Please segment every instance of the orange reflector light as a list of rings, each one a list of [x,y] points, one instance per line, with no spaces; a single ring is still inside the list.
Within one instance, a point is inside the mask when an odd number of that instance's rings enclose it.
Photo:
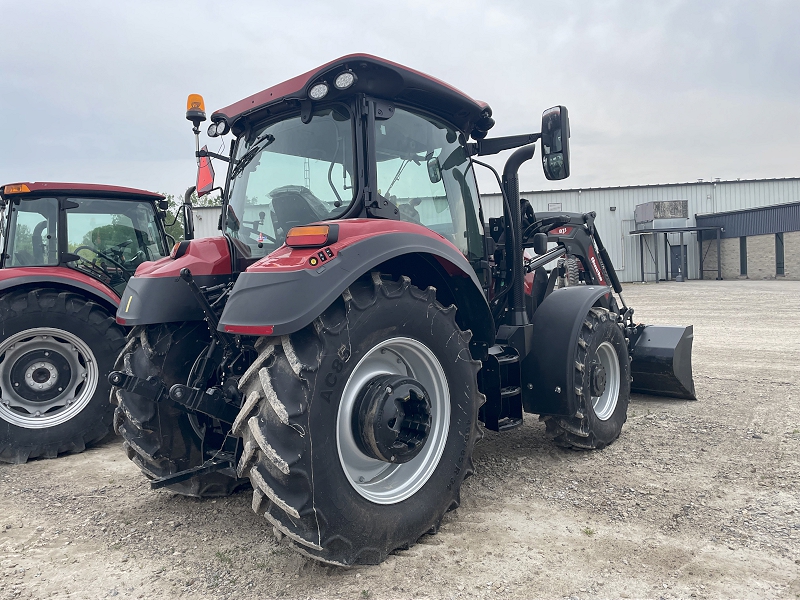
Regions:
[[[15,184],[11,185],[6,185],[4,188],[4,194],[30,193],[30,190],[27,185],[23,184]]]
[[[312,225],[310,226],[301,226],[290,229],[286,238],[286,244],[291,247],[321,247],[337,241],[338,235],[338,226],[334,225]]]

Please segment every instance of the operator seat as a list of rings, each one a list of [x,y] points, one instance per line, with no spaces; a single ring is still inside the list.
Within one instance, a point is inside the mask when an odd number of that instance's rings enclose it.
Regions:
[[[41,265],[46,264],[44,256],[45,244],[42,238],[43,231],[47,228],[48,222],[45,220],[38,223],[35,227],[32,234],[32,242],[33,264],[36,265]]]

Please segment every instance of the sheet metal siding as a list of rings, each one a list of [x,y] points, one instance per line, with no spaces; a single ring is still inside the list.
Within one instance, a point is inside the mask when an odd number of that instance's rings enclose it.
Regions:
[[[221,211],[221,206],[212,206],[208,207],[194,207],[193,210],[195,229],[195,239],[201,238],[216,237],[222,235],[218,228]]]
[[[549,203],[561,203],[564,212],[597,212],[596,223],[622,282],[642,281],[639,253],[639,240],[627,233],[635,229],[634,212],[636,205],[652,201],[675,200],[687,200],[689,217],[685,226],[696,226],[694,215],[713,213],[800,201],[800,178],[751,181],[711,182],[606,188],[576,189],[534,192],[522,192],[522,196],[530,201],[535,211],[547,211]],[[654,272],[654,262],[650,255],[653,251],[654,236],[658,238],[659,271],[662,279],[665,271],[664,248],[664,235],[644,235],[648,245],[645,249],[645,272]],[[684,233],[690,279],[699,278],[699,259],[698,238],[696,233]],[[481,197],[485,219],[502,215],[502,197],[498,194],[483,194]],[[669,243],[678,246],[679,234],[669,234]],[[645,280],[654,281],[654,275],[648,273]],[[716,266],[705,263],[705,269]],[[615,206],[616,210],[612,212],[610,206]]]
[[[767,207],[725,214],[703,215],[698,215],[696,219],[698,226],[705,226],[710,225],[723,227],[721,237],[726,238],[771,234],[781,232],[800,231],[800,202],[783,206]],[[708,233],[704,233],[704,240],[713,237]]]

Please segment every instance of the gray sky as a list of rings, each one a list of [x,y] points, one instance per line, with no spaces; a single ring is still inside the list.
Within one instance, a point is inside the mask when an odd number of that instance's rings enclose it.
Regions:
[[[52,2],[0,0],[0,183],[30,180],[79,181],[128,185],[177,195],[195,181],[192,127],[184,118],[186,95],[203,93],[209,112],[350,52],[372,53],[434,75],[493,106],[497,135],[538,131],[541,111],[558,103],[570,108],[572,176],[563,182],[547,183],[536,160],[522,168],[522,190],[724,179],[800,176],[800,2],[792,1],[513,1],[368,2],[347,0],[315,2],[97,1]],[[215,151],[220,142],[203,137]],[[482,177],[482,190],[495,191]]]

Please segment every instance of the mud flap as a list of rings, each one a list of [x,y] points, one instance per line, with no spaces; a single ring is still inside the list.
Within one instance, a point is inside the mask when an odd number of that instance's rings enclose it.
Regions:
[[[631,369],[633,380],[631,387],[631,392],[666,396],[696,400],[691,361],[693,334],[693,326],[684,327],[678,326],[658,326],[648,325],[642,331],[633,348]]]

